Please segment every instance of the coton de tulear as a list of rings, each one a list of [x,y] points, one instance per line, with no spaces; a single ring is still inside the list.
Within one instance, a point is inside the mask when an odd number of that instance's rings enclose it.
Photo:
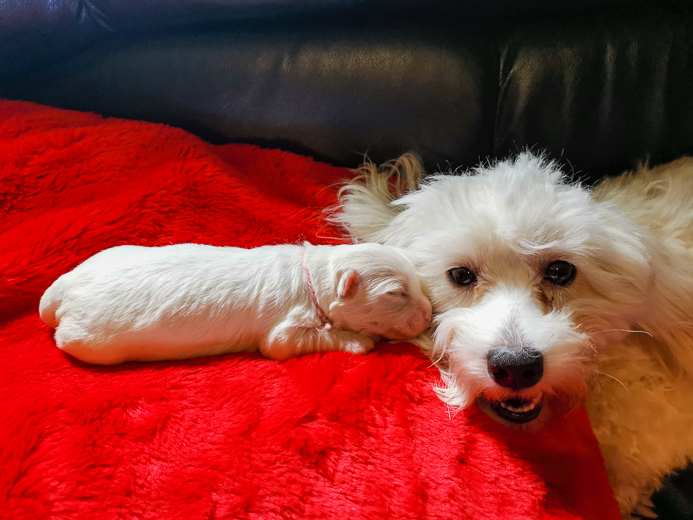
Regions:
[[[405,249],[418,270],[435,314],[430,341],[419,342],[441,369],[446,386],[438,390],[445,402],[461,407],[476,405],[509,427],[538,428],[550,417],[565,413],[588,396],[587,406],[623,516],[636,512],[652,517],[650,497],[663,475],[685,464],[693,455],[693,159],[682,159],[670,164],[609,179],[591,190],[567,180],[557,164],[527,151],[507,160],[484,164],[464,174],[441,174],[423,178],[423,169],[415,156],[407,155],[380,168],[366,163],[357,178],[341,190],[341,207],[336,219],[343,223],[355,241],[376,242]]]

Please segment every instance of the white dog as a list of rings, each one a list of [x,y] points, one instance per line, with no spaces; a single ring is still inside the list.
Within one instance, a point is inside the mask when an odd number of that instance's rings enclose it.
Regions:
[[[314,352],[338,350],[361,354],[370,351],[377,336],[400,340],[416,337],[430,326],[431,310],[412,263],[398,251],[378,244],[315,246],[306,243],[303,247],[294,245],[265,246],[253,249],[186,244],[157,247],[121,246],[100,252],[54,282],[41,299],[39,312],[44,323],[56,329],[55,339],[59,348],[81,360],[97,364],[176,359],[258,349],[266,357],[279,360]]]
[[[403,248],[415,263],[435,313],[433,341],[424,343],[432,359],[438,362],[448,388],[439,389],[442,399],[461,407],[475,404],[509,427],[539,428],[550,416],[562,414],[583,401],[590,386],[588,408],[624,518],[634,511],[651,516],[649,497],[663,475],[683,465],[693,454],[693,159],[683,159],[673,164],[605,181],[592,192],[566,180],[556,164],[527,152],[510,160],[486,164],[464,174],[435,175],[424,180],[422,166],[411,154],[379,169],[366,164],[358,177],[341,191],[341,213],[336,215],[356,241],[372,241]]]

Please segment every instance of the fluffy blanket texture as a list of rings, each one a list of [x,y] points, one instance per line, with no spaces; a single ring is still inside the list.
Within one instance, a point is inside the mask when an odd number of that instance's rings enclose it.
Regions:
[[[436,369],[410,344],[383,344],[366,357],[339,353],[308,356],[279,364],[248,353],[182,361],[101,367],[80,363],[56,349],[50,329],[43,325],[36,310],[42,292],[60,275],[102,249],[122,244],[159,245],[188,242],[248,247],[303,240],[319,243],[343,239],[325,221],[322,209],[335,203],[336,183],[349,172],[287,153],[242,145],[213,147],[182,131],[165,126],[112,119],[15,102],[0,102],[0,517],[15,520],[27,518],[256,519],[290,518],[589,519],[619,518],[599,452],[583,408],[535,435],[508,431],[476,410],[455,413],[435,397],[432,387],[439,381]]]

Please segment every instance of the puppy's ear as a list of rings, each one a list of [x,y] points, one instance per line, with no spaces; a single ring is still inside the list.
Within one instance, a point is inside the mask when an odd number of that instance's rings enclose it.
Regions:
[[[337,293],[339,298],[343,299],[353,295],[356,293],[358,285],[358,274],[354,269],[349,269],[343,273],[340,279],[338,286],[338,291]]]

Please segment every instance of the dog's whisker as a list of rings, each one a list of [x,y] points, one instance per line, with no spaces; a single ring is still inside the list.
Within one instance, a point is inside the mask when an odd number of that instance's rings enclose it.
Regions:
[[[444,349],[436,360],[432,360],[432,364],[429,366],[432,367],[438,365],[443,359],[445,355]]]
[[[648,335],[648,336],[653,337],[653,335],[647,331],[641,330],[619,329],[603,329],[605,330],[597,331],[593,332],[593,334],[603,333],[610,332],[619,332],[636,333],[640,333]]]
[[[607,373],[599,371],[597,371],[597,374],[606,376],[617,381],[625,390],[629,390],[628,389],[624,383],[619,379]]]
[[[693,322],[689,321],[682,321],[680,322],[676,322],[677,325],[684,325],[693,326]]]

